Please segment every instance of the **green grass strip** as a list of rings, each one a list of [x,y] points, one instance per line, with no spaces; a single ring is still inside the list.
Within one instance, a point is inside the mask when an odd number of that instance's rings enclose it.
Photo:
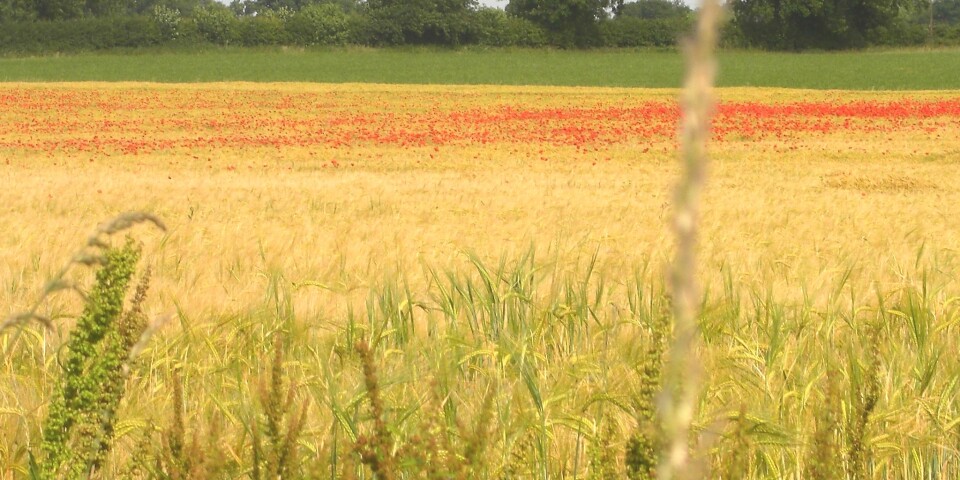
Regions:
[[[227,48],[182,52],[162,50],[31,57],[0,57],[0,81],[58,82],[79,81],[217,82],[224,81],[281,82],[536,85],[670,88],[680,86],[682,60],[679,52],[619,50],[592,51],[532,50],[341,49],[252,49]],[[822,89],[875,90],[925,90],[960,89],[960,49],[903,50],[819,53],[778,53],[731,51],[720,54],[719,86],[753,86]]]

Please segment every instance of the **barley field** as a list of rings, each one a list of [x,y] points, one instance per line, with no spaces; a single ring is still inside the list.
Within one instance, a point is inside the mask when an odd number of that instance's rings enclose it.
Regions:
[[[0,302],[10,314],[35,308],[50,323],[30,322],[0,333],[0,478],[24,478],[39,455],[69,336],[87,300],[71,289],[43,297],[44,286],[83,248],[97,225],[126,211],[150,212],[167,227],[138,226],[109,240],[119,246],[127,234],[142,248],[138,272],[151,271],[142,309],[150,336],[137,357],[124,365],[125,394],[115,413],[114,439],[97,474],[112,478],[650,478],[662,443],[656,408],[663,382],[663,360],[671,332],[667,274],[674,247],[669,223],[679,166],[677,89],[347,84],[0,83]],[[704,288],[698,352],[703,385],[690,450],[711,478],[954,478],[960,475],[960,269],[960,91],[856,91],[719,88],[700,232],[698,276]],[[74,264],[61,283],[88,293],[96,269]]]

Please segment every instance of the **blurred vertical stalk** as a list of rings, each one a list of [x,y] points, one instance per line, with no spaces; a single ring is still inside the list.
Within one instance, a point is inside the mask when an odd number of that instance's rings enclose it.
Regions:
[[[699,201],[705,180],[706,148],[714,102],[712,89],[716,73],[715,51],[720,21],[720,7],[716,0],[704,0],[700,9],[694,37],[686,43],[687,72],[681,97],[683,115],[680,129],[683,171],[675,195],[674,229],[676,234],[677,248],[671,274],[671,285],[674,321],[674,336],[665,377],[665,394],[660,402],[665,436],[664,453],[657,474],[658,480],[693,478],[698,474],[690,459],[690,428],[695,414],[700,387],[701,367],[697,350],[698,332],[697,319],[701,297],[700,289],[696,280],[696,250],[698,234]]]

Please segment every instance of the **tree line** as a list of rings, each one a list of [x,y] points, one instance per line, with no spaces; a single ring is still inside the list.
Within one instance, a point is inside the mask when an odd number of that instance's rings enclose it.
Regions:
[[[505,10],[481,7],[476,0],[233,0],[229,5],[212,0],[0,0],[0,50],[11,52],[83,50],[164,45],[341,45],[348,44],[378,46],[419,45],[457,46],[466,45],[539,47],[671,47],[689,30],[695,13],[681,0],[510,0]],[[722,36],[725,46],[785,50],[856,48],[877,45],[960,44],[960,0],[728,0],[730,19]]]

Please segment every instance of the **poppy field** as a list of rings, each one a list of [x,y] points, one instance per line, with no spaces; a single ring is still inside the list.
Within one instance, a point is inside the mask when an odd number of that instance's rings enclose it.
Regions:
[[[10,313],[27,310],[99,223],[124,211],[150,211],[167,229],[136,228],[129,233],[142,247],[142,267],[150,270],[149,292],[143,306],[152,336],[129,367],[111,449],[102,468],[106,478],[266,478],[265,470],[292,478],[647,478],[660,434],[656,412],[669,317],[668,268],[673,246],[668,224],[678,170],[678,91],[669,89],[351,84],[0,83],[0,300]],[[719,88],[699,243],[699,277],[704,287],[700,353],[704,386],[694,427],[699,434],[694,457],[717,478],[952,478],[960,474],[960,146],[960,91],[855,91]],[[39,310],[52,326],[30,323],[0,339],[0,478],[19,478],[29,472],[60,369],[60,351],[84,303],[94,269],[74,267],[66,277],[71,287],[44,300]]]

